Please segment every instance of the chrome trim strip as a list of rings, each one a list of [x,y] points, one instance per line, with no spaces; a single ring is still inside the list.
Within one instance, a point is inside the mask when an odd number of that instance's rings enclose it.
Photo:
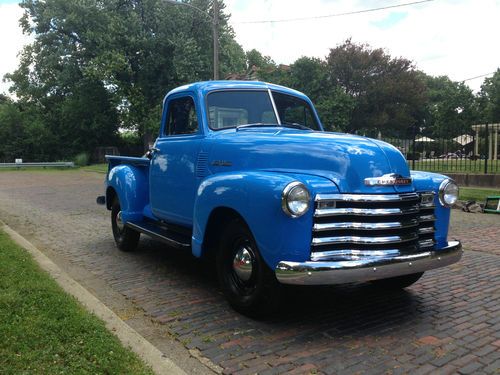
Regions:
[[[313,231],[317,232],[333,230],[379,230],[402,229],[407,228],[414,227],[419,225],[419,220],[413,219],[408,221],[394,222],[371,223],[367,222],[348,222],[326,223],[315,223],[313,227]]]
[[[401,243],[411,241],[418,239],[418,235],[416,233],[412,233],[407,235],[386,236],[380,237],[372,237],[350,236],[328,237],[316,237],[312,239],[312,246],[328,245],[347,244],[347,243],[356,244],[368,245],[375,244],[384,244]]]
[[[332,260],[332,258],[350,258],[350,260],[358,259],[364,257],[374,257],[393,256],[400,255],[402,249],[395,249],[373,250],[360,250],[345,249],[341,250],[335,250],[315,252],[311,252],[311,261]]]
[[[434,227],[423,227],[418,229],[418,233],[419,235],[430,234],[435,233],[435,231]]]
[[[378,216],[397,215],[401,215],[417,213],[419,212],[419,206],[418,205],[407,208],[383,208],[375,209],[353,208],[339,208],[317,209],[315,210],[314,215],[316,217],[324,217],[342,215],[369,216]]]
[[[427,222],[431,222],[436,221],[436,217],[432,214],[430,215],[423,215],[418,217],[418,219],[420,223]]]
[[[274,99],[273,95],[272,94],[271,89],[268,88],[268,94],[269,94],[272,105],[277,121],[277,122],[280,126],[282,124],[281,121]]]
[[[444,248],[433,251],[426,251],[415,254],[387,257],[367,257],[363,259],[344,260],[335,262],[318,262],[310,261],[302,262],[282,261],[276,266],[275,273],[277,280],[284,284],[315,285],[327,285],[366,281],[389,278],[426,271],[432,269],[446,266],[458,262],[462,255],[462,248],[459,241],[450,241]]]
[[[359,202],[399,202],[411,200],[419,200],[419,195],[416,193],[404,193],[400,194],[378,194],[374,195],[362,194],[317,194],[315,200],[316,202],[331,201]]]
[[[428,247],[432,247],[436,244],[435,243],[434,239],[425,239],[427,240],[422,240],[418,242],[418,246],[421,248]]]
[[[132,222],[128,222],[124,225],[141,233],[143,233],[151,237],[156,240],[166,243],[166,244],[175,248],[189,248],[191,245],[187,243],[180,242],[176,240],[162,235],[151,230],[147,228],[142,227]]]

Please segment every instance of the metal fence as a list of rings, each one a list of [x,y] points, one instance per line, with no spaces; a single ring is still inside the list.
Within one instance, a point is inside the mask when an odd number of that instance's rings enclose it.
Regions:
[[[420,133],[409,139],[380,137],[385,141],[394,145],[404,154],[411,169],[438,172],[473,173],[495,174],[500,173],[500,152],[499,148],[500,124],[480,124],[472,126],[470,131],[455,137],[445,138],[431,138]]]
[[[22,163],[0,163],[0,168],[38,168],[42,167],[45,168],[49,167],[66,168],[71,168],[75,167],[74,162],[24,162]]]

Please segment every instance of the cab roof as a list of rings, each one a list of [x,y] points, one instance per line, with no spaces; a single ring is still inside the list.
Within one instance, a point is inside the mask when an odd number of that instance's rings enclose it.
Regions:
[[[283,86],[259,81],[249,81],[227,80],[220,80],[218,81],[205,81],[197,82],[181,86],[174,89],[167,93],[167,97],[170,95],[186,91],[199,92],[205,95],[212,91],[237,89],[264,90],[270,89],[296,96],[308,100],[307,96],[300,92]]]

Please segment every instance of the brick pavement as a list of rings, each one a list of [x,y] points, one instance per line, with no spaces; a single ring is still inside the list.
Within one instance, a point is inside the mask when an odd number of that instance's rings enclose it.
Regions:
[[[463,239],[466,251],[462,262],[445,269],[427,272],[421,280],[406,291],[383,293],[364,284],[321,288],[287,288],[285,305],[281,315],[266,321],[255,321],[239,315],[228,307],[211,272],[206,271],[205,264],[185,254],[149,240],[141,240],[140,251],[132,254],[120,253],[114,246],[108,220],[108,212],[95,205],[95,196],[102,193],[102,175],[82,172],[16,172],[0,172],[0,218],[33,241],[40,248],[65,259],[109,285],[112,289],[125,296],[187,348],[198,350],[201,355],[221,367],[225,373],[250,374],[301,373],[361,373],[416,374],[437,373],[487,374],[498,373],[500,366],[500,269],[500,215],[469,214],[453,211],[451,235]]]

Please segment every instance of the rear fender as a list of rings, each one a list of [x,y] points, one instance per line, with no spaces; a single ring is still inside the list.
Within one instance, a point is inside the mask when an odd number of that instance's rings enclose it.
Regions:
[[[116,193],[119,199],[122,212],[122,217],[125,222],[130,221],[138,221],[142,220],[144,207],[149,203],[149,188],[148,169],[143,167],[124,165],[119,165],[112,168],[107,175],[107,201],[109,196],[109,189],[113,189]],[[112,201],[107,204],[111,205]]]

